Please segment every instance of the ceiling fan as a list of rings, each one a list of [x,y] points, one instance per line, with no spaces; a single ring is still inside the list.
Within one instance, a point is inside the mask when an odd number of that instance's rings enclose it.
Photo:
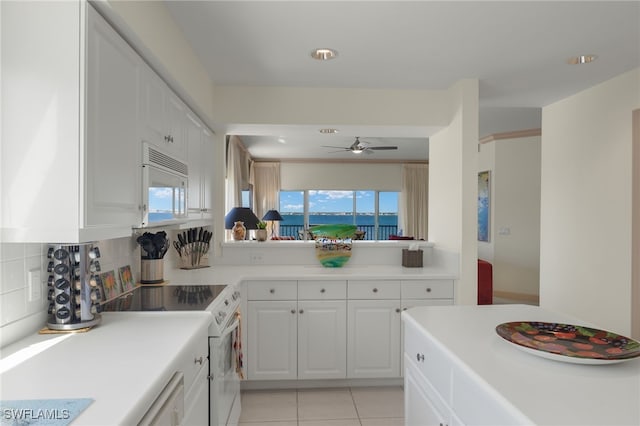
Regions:
[[[369,154],[374,153],[371,151],[378,150],[396,150],[399,148],[396,146],[369,146],[368,142],[361,142],[357,136],[354,142],[351,146],[347,147],[327,146],[322,146],[329,148],[336,148],[341,151],[332,151],[335,152],[349,151],[355,154],[359,154],[365,152]]]

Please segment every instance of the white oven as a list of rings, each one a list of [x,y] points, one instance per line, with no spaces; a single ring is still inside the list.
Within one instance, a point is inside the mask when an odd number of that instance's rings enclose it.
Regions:
[[[242,353],[240,345],[240,331],[241,317],[238,309],[230,315],[221,331],[220,336],[209,336],[210,382],[210,426],[237,426],[240,413],[240,371],[242,360]]]

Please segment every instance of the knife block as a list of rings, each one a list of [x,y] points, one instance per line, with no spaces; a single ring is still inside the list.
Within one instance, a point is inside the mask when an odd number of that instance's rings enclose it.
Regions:
[[[209,262],[208,255],[207,253],[197,256],[194,253],[194,256],[186,255],[179,258],[180,268],[185,270],[205,268],[209,267]]]

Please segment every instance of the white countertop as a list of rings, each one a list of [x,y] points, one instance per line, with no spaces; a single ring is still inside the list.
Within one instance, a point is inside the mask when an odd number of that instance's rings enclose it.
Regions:
[[[422,332],[442,345],[445,351],[489,392],[496,392],[535,424],[544,425],[612,425],[617,424],[640,425],[640,358],[610,365],[579,365],[547,359],[523,352],[496,334],[495,327],[503,322],[518,321],[534,321],[557,322],[589,326],[567,316],[551,312],[535,306],[513,305],[457,306],[421,307],[413,308],[403,313],[403,320],[419,326]]]
[[[204,312],[119,312],[115,313],[103,313],[102,323],[85,333],[45,335],[32,335],[15,344],[3,349],[0,365],[0,400],[16,400],[93,398],[94,402],[74,421],[73,425],[108,425],[137,423],[177,369],[179,353],[197,336],[206,331],[212,319],[211,313]]]
[[[329,268],[318,265],[249,265],[213,265],[212,267],[193,270],[179,270],[171,271],[171,276],[167,278],[173,284],[215,284],[219,283],[232,284],[245,280],[307,280],[330,279],[394,279],[405,280],[428,279],[456,279],[457,275],[451,271],[442,268],[432,267],[413,268],[393,265],[363,265],[353,266],[347,265],[340,268]]]

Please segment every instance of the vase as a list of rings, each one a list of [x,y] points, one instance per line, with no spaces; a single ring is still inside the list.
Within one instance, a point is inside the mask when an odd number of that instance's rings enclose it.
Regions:
[[[241,221],[236,221],[235,223],[234,221],[234,226],[232,229],[232,233],[233,239],[237,241],[242,240],[244,240],[246,235],[246,229],[243,222]]]
[[[266,241],[267,237],[267,230],[265,229],[257,229],[256,232],[256,239],[259,241]]]
[[[351,256],[352,248],[351,239],[340,239],[318,238],[315,243],[316,257],[324,267],[332,267],[330,268],[341,267],[347,263]]]

